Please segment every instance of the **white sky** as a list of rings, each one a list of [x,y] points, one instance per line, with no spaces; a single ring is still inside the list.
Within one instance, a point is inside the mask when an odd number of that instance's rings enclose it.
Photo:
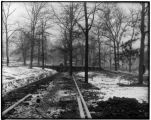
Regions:
[[[14,13],[12,14],[11,21],[17,21],[18,19],[21,20],[21,18],[24,19],[24,18],[21,17],[24,16],[27,14],[25,9],[24,4],[23,2],[12,2],[11,10],[12,10],[16,9]],[[135,6],[139,6],[135,3],[119,3],[119,6],[125,10],[127,13],[128,11],[128,9],[135,8],[137,7]],[[56,2],[50,2],[55,6],[53,7],[57,6]]]
[[[27,14],[26,10],[24,6],[24,3],[22,2],[12,2],[11,9],[11,11],[15,9],[16,9],[15,11],[11,16],[9,20],[9,23],[16,23],[18,20],[21,24],[25,24],[25,20],[26,21],[24,17],[28,15]],[[127,3],[121,2],[123,3],[118,3],[119,6],[123,9],[124,9],[125,12],[128,13],[129,9],[134,8],[138,8],[138,7],[137,3],[129,3],[125,2]],[[58,36],[58,31],[54,30],[49,31],[53,34],[55,35],[53,36]],[[50,2],[53,4],[54,8],[57,7],[58,9],[56,2]],[[141,45],[138,45],[141,43],[137,42],[133,47],[137,47]],[[52,41],[57,38],[51,36],[50,39],[51,37],[51,41]]]

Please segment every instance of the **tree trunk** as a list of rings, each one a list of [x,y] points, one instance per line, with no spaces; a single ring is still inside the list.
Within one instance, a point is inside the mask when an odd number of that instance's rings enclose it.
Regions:
[[[44,54],[45,55],[44,58],[45,61],[44,62],[45,67],[47,63],[47,55],[48,57],[47,53],[48,49],[47,51],[47,38],[45,37],[44,41],[45,39],[44,44],[45,42],[44,47],[45,45]]]
[[[116,59],[117,61],[116,54],[116,50],[115,39],[114,42],[114,61],[115,67],[115,71],[117,71],[117,62]]]
[[[112,52],[111,51],[111,46],[110,49],[110,69],[111,71],[112,64],[112,60],[111,56]],[[111,44],[111,39],[110,41],[110,46]]]
[[[148,54],[148,59],[147,63],[148,67],[148,71],[149,71],[150,63],[150,41],[149,43],[150,37],[150,4],[148,2],[148,44],[147,48]]]
[[[119,61],[119,43],[117,43],[117,68],[119,69],[120,68]]]
[[[130,55],[129,62],[129,72],[131,72],[131,57]]]
[[[32,33],[31,43],[31,47],[30,60],[30,67],[28,68],[32,69],[33,59],[34,46],[34,34],[35,28],[33,26]]]
[[[90,67],[91,65],[91,49],[89,49],[88,58],[88,63]]]
[[[25,67],[27,65],[26,62],[27,55],[27,51],[25,51],[25,55],[24,62]]]
[[[78,63],[78,58],[76,54],[76,58],[74,59],[76,59],[75,63],[76,67]]]
[[[73,28],[72,23],[73,25],[72,21],[73,23],[73,2],[72,5],[70,7],[70,32],[69,30],[70,37],[69,35],[70,39],[70,72],[69,73],[71,77],[72,75],[72,36]]]
[[[84,46],[82,44],[81,49],[81,63],[82,67],[84,63],[84,52],[83,48]]]
[[[142,4],[141,19],[141,39],[140,52],[140,56],[139,60],[140,58],[139,63],[139,84],[143,84],[143,74],[144,60],[144,42],[145,38],[144,25],[145,11],[145,3],[140,3]]]
[[[110,57],[110,71],[112,68],[112,59]]]
[[[72,75],[72,28],[70,31],[70,75]]]
[[[30,70],[32,68],[33,56],[33,40],[31,40],[31,51],[30,55],[31,53],[30,58]]]
[[[7,25],[6,27],[6,56],[7,60],[6,61],[8,67],[9,65],[9,47],[8,40],[8,36]]]
[[[42,29],[42,69],[44,69],[44,35],[43,35],[44,34]],[[43,29],[43,28],[42,28]]]
[[[83,67],[83,63],[84,57],[83,59],[83,54],[81,54],[81,64]]]
[[[106,55],[104,53],[104,69],[105,67],[105,57]]]
[[[123,67],[124,63],[123,54],[123,41],[122,43],[122,69],[124,69],[124,65]]]
[[[64,55],[64,66],[67,66],[67,56],[65,52]]]
[[[24,66],[26,66],[26,51],[23,51],[23,58]]]
[[[101,54],[100,56],[101,52],[100,47],[101,46],[99,41],[99,66],[101,69]]]
[[[23,60],[24,64],[23,62],[24,66],[26,66],[26,48],[25,50],[23,43],[22,46],[22,52]]]
[[[111,46],[110,48],[110,71],[112,68],[112,59],[111,56],[112,58],[111,53],[112,55],[111,50]]]
[[[43,58],[42,49],[42,37],[41,35],[40,47],[40,63],[41,67],[43,63],[42,56]]]
[[[131,72],[131,64],[132,66],[131,59],[131,55],[132,47],[132,43],[130,43],[130,50],[129,63],[129,72]]]
[[[93,49],[92,54],[92,66],[94,66],[94,63],[95,53]]]
[[[38,48],[38,66],[40,66],[40,35],[39,35]]]
[[[132,59],[132,41],[134,34],[134,27],[132,33],[132,34],[130,42],[130,46],[129,59],[129,72],[131,72],[131,71],[132,62],[131,64]]]
[[[87,13],[87,9],[86,2],[84,2],[84,6],[85,18],[85,29],[86,27],[85,34],[85,83],[88,83],[88,52],[89,54],[88,49],[89,45],[88,44],[88,31],[89,33],[88,26],[88,22]]]

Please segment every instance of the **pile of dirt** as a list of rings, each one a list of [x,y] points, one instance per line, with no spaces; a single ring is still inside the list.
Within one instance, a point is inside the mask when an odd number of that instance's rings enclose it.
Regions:
[[[90,110],[92,114],[92,118],[97,118],[112,119],[110,118],[115,119],[139,119],[137,118],[142,119],[140,118],[144,119],[148,119],[149,117],[149,104],[144,102],[145,103],[139,103],[136,99],[132,98],[124,98],[115,97],[111,98],[107,101],[100,101],[96,103],[98,105],[94,106],[89,106],[89,110]]]

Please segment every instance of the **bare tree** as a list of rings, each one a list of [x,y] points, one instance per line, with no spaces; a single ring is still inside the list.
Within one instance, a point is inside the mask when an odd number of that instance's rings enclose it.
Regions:
[[[106,58],[109,53],[109,47],[107,45],[103,45],[102,49],[103,59],[104,65],[104,69],[106,67],[105,64],[107,60],[106,59]]]
[[[15,9],[11,11],[10,12],[11,4],[12,3],[3,2],[2,7],[2,16],[3,14],[2,21],[5,32],[6,38],[6,54],[7,62],[7,66],[9,66],[9,40],[12,35],[13,35],[16,30],[12,30],[9,28],[10,26],[8,19],[9,19],[11,15],[15,12],[16,9]]]
[[[27,38],[29,38],[28,33],[27,33],[23,31],[21,31],[20,37],[21,47],[22,53],[24,64],[25,65],[26,65],[26,61],[28,48],[29,39]],[[27,41],[27,39],[28,39],[28,40]]]
[[[89,51],[88,50],[89,46],[88,42],[89,38],[89,32],[91,28],[94,21],[94,19],[96,8],[96,3],[95,6],[88,14],[87,7],[87,2],[84,2],[83,6],[84,8],[84,13],[85,23],[85,27],[84,27],[77,21],[78,26],[81,28],[85,36],[85,82],[88,83],[88,57]],[[88,21],[90,20],[91,20],[89,24]],[[93,17],[90,17],[91,16]]]
[[[147,31],[148,35],[148,43],[147,41],[148,45],[147,47],[148,55],[148,62],[147,60],[148,64],[148,69],[149,71],[150,63],[149,65],[150,61],[150,56],[149,58],[150,51],[149,53],[150,49],[150,41],[149,43],[150,39],[150,10],[149,12],[150,8],[150,4],[148,3],[147,9],[148,15],[147,13],[148,19],[148,33]]]
[[[132,43],[136,41],[137,39],[138,41],[138,37],[137,37],[139,33],[138,32],[139,15],[139,12],[132,10],[130,10],[130,19],[129,26],[132,28],[130,28],[132,32],[131,32],[130,36],[131,36],[130,40],[125,43],[128,43],[129,47],[129,54],[128,58],[129,64],[129,72],[131,72],[132,60],[132,53],[133,49],[132,51],[133,47],[132,49]]]
[[[139,66],[139,84],[143,84],[143,78],[144,66],[145,68],[144,63],[144,47],[145,33],[145,23],[144,25],[145,19],[145,3],[141,3],[142,8],[141,13],[141,24],[140,28],[141,32],[141,38],[140,51]]]
[[[81,30],[80,33],[81,35],[77,37],[78,39],[77,38],[78,43],[77,47],[79,50],[77,54],[80,54],[80,59],[81,57],[80,61],[81,59],[80,65],[82,65],[83,67],[84,63],[84,56],[85,52],[84,47],[84,38],[82,37],[84,37],[82,33],[81,34]]]
[[[29,40],[30,36],[29,32],[23,29],[24,28],[19,28],[21,29],[19,30],[17,35],[15,35],[19,37],[18,38],[14,36],[14,39],[16,40],[13,41],[17,46],[15,51],[13,51],[14,54],[17,53],[15,54],[20,53],[22,54],[23,61],[23,64],[26,65],[27,56],[28,56],[29,45],[30,41],[29,42],[30,38]]]
[[[40,65],[40,60],[41,56],[40,55],[41,51],[40,47],[41,45],[41,41],[40,30],[37,34],[38,38],[37,37],[38,42],[38,46],[37,49],[38,49],[38,53],[37,58],[38,56],[37,61],[39,67]]]
[[[64,61],[64,66],[67,66],[67,62],[69,57],[69,49],[70,51],[69,44],[70,44],[68,38],[69,40],[67,30],[63,30],[62,32],[61,30],[61,35],[59,40],[59,44],[60,45],[56,46],[56,50],[57,49],[62,53]]]
[[[108,39],[112,41],[113,44],[114,54],[115,70],[117,70],[119,62],[119,50],[121,42],[123,36],[126,31],[127,26],[128,28],[129,22],[127,20],[126,16],[124,15],[122,10],[119,8],[118,8],[116,4],[111,4],[105,3],[99,10],[103,12],[103,15],[99,15],[99,18],[104,21],[103,24],[103,28],[104,32],[103,36],[107,37]]]
[[[45,53],[45,51],[44,46],[46,42],[46,35],[49,34],[46,30],[50,28],[52,26],[49,22],[51,18],[51,16],[46,16],[45,14],[45,16],[41,18],[41,22],[40,27],[41,25],[40,29],[41,27],[41,32],[42,40],[41,38],[42,44],[42,51],[41,49],[42,53],[42,69],[44,69]]]
[[[32,37],[31,35],[31,45],[30,43],[31,47],[31,50],[30,55],[31,53],[30,58],[30,66],[28,67],[32,68],[33,58],[34,51],[35,37],[35,33],[38,22],[40,19],[40,18],[42,15],[41,13],[44,8],[45,8],[46,4],[45,2],[41,2],[33,3],[34,2],[27,4],[30,6],[28,9],[26,3],[25,6],[28,16],[28,19],[30,23],[30,27],[31,27],[30,29]]]
[[[69,5],[63,5],[61,2],[62,9],[63,7],[63,12],[59,15],[58,15],[52,5],[52,9],[55,17],[57,20],[58,25],[63,29],[65,30],[63,31],[67,31],[68,34],[69,32],[69,47],[70,51],[69,49],[70,63],[70,75],[72,75],[72,53],[73,47],[72,49],[73,35],[73,31],[76,24],[76,21],[80,18],[78,17],[79,15],[79,6],[78,8],[79,4],[78,3],[70,2]]]
[[[97,36],[98,52],[98,63],[100,68],[101,66],[101,45],[104,41],[103,42],[103,37],[102,33],[103,35],[102,30],[101,26],[102,26],[100,22],[96,22],[93,27],[93,29],[92,33]]]

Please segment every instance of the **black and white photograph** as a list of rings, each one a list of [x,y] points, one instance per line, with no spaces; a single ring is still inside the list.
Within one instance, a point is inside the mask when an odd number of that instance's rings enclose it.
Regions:
[[[150,1],[65,1],[1,1],[1,119],[149,119],[150,89],[150,5]]]

